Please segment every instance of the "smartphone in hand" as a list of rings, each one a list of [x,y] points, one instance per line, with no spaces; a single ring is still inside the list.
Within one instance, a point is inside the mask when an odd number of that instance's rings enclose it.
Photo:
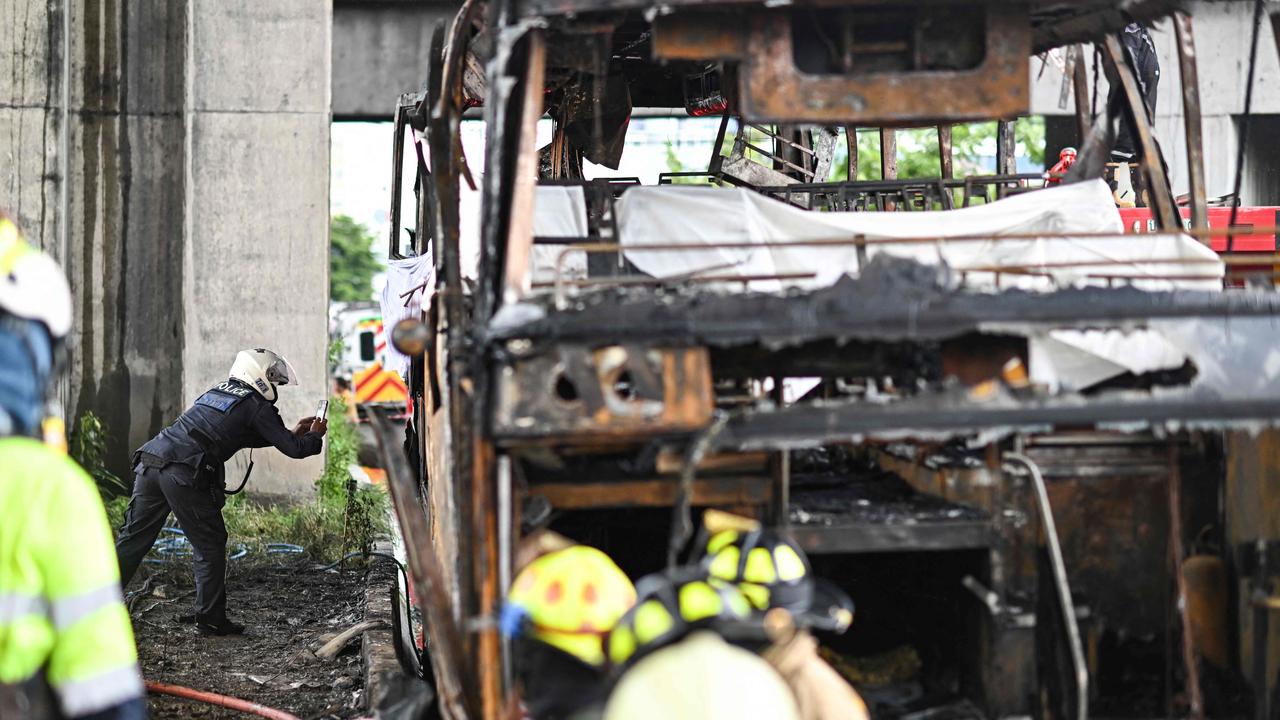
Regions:
[[[327,412],[329,404],[329,400],[320,401],[314,414],[314,417],[319,420],[327,420]]]

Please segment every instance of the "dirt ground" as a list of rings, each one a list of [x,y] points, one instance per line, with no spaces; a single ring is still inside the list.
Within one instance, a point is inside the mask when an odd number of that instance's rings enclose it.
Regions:
[[[131,611],[143,674],[148,681],[176,684],[253,701],[307,718],[345,718],[363,715],[363,676],[359,634],[331,661],[318,660],[312,651],[341,631],[364,620],[365,571],[361,569],[319,571],[315,562],[294,557],[272,560],[247,558],[230,563],[228,582],[228,615],[248,627],[245,636],[201,638],[192,625],[180,624],[177,617],[193,612],[194,584],[189,560],[175,560],[166,565],[148,565],[128,589],[131,593],[147,587],[131,599]],[[247,718],[234,711],[154,693],[148,699],[152,718]]]

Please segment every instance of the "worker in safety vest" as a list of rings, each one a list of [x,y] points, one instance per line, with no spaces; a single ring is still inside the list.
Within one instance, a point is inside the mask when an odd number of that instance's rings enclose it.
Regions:
[[[72,321],[71,298],[65,277],[53,260],[27,244],[12,221],[0,214],[0,718],[85,718],[120,720],[146,717],[145,697],[129,617],[122,600],[109,526],[98,492],[89,476],[66,456],[37,440]]]
[[[772,642],[761,651],[762,657],[774,666],[794,692],[802,720],[866,720],[869,716],[865,703],[858,694],[818,653],[818,643],[807,628],[843,633],[853,620],[853,602],[837,587],[815,580],[805,554],[793,541],[749,519],[709,510],[704,515],[706,540],[701,564],[710,576],[736,585],[764,617]]]
[[[685,567],[646,577],[637,582],[637,603],[617,624],[606,639],[606,652],[616,672],[621,675],[607,702],[604,720],[626,720],[661,717],[667,720],[752,720],[800,719],[794,695],[781,675],[770,664],[743,646],[757,645],[766,638],[749,601],[735,585],[708,576],[700,567]]]
[[[135,478],[125,523],[116,543],[121,579],[127,586],[172,511],[193,548],[196,584],[195,613],[181,619],[195,624],[201,635],[230,635],[243,633],[245,627],[227,618],[225,582],[227,532],[221,513],[225,500],[224,462],[241,449],[273,446],[293,459],[320,454],[328,423],[321,418],[304,417],[291,432],[284,424],[275,405],[280,385],[297,384],[297,374],[284,358],[272,351],[261,348],[239,352],[230,371],[231,376],[200,396],[190,408],[133,454]]]
[[[635,601],[635,589],[629,579],[605,553],[588,546],[574,545],[548,552],[529,562],[516,576],[502,612],[502,631],[511,638],[517,687],[530,718],[598,718],[610,686],[602,640]]]

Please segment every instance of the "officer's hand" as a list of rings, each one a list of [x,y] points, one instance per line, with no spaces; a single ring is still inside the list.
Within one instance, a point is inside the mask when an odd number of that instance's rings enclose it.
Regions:
[[[313,419],[313,422],[310,428],[310,432],[318,433],[322,436],[326,434],[327,430],[327,420],[316,418],[318,419]]]
[[[300,437],[304,434],[309,431],[316,418],[313,416],[308,416],[299,421],[293,430],[293,435]]]

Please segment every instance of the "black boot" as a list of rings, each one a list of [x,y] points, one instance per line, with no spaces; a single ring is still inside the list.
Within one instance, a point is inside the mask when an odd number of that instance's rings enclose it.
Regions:
[[[246,626],[235,623],[228,619],[224,619],[218,623],[202,621],[197,621],[196,626],[197,630],[201,636],[222,636],[239,635],[243,634]]]

